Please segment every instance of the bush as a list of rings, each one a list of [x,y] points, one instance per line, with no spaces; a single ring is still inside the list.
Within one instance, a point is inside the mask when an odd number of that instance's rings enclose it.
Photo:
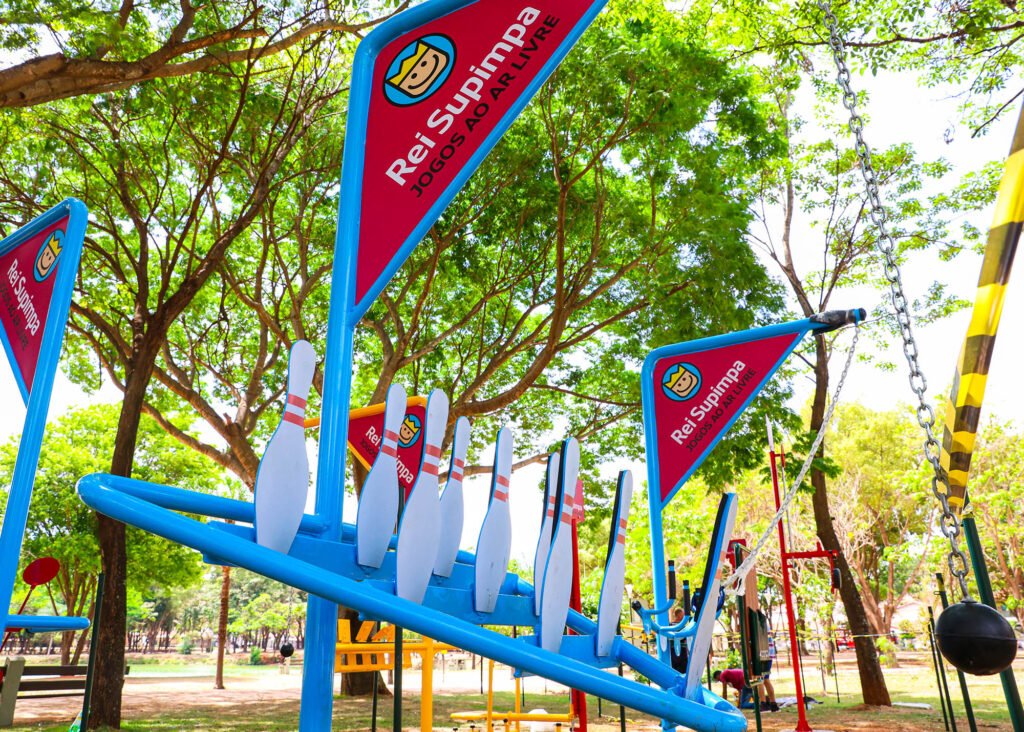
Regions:
[[[897,648],[896,644],[886,637],[876,639],[876,646],[879,652],[879,661],[884,667],[891,668],[899,667],[896,654]]]
[[[262,657],[262,652],[259,646],[255,645],[250,649],[249,658],[249,665],[262,665],[263,662]]]
[[[194,645],[191,636],[185,635],[182,640],[180,644],[178,649],[179,653],[186,655],[191,655]]]

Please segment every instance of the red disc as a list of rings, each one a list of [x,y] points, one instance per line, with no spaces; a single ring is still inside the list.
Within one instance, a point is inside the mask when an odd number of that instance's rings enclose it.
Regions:
[[[52,557],[41,557],[31,562],[25,569],[22,576],[23,580],[29,585],[34,587],[48,583],[56,576],[60,568],[60,564],[58,560]]]

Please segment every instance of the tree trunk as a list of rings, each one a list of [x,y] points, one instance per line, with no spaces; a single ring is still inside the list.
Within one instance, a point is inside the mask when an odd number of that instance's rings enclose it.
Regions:
[[[70,665],[71,651],[74,640],[75,632],[73,631],[69,631],[61,633],[60,656],[60,665]]]
[[[873,640],[870,636],[871,630],[854,578],[833,525],[828,501],[826,477],[820,470],[812,469],[811,476],[814,491],[812,500],[817,534],[824,548],[836,552],[836,563],[841,575],[840,593],[854,641],[864,704],[877,706],[891,706],[891,701]],[[810,427],[816,433],[822,426],[828,395],[828,366],[826,348],[823,336],[816,336],[815,388]],[[824,456],[824,442],[819,451],[819,457]]]
[[[91,650],[96,657],[89,723],[90,730],[106,726],[120,730],[121,714],[121,695],[123,686],[127,621],[126,614],[127,595],[126,588],[127,563],[126,530],[125,524],[98,513],[97,533],[101,552],[102,568],[105,576],[102,603],[99,609],[99,625],[97,635],[97,648]],[[145,391],[152,371],[153,356],[137,347],[132,361],[134,368],[129,366],[111,466],[111,474],[127,477],[131,475]]]
[[[228,614],[230,590],[230,567],[224,566],[222,570],[222,584],[220,596],[220,604],[217,637],[217,659],[215,683],[215,689],[221,690],[225,688],[224,683],[224,660],[227,637]]]
[[[98,513],[98,535],[105,581],[104,593],[99,611],[99,625],[97,633],[97,647],[92,650],[96,658],[89,724],[90,729],[97,729],[103,726],[119,729],[121,716],[121,696],[126,636],[126,574],[127,562],[124,524]]]

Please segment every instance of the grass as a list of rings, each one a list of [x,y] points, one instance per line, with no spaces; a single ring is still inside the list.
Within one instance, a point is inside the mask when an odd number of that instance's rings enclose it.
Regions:
[[[851,653],[840,657],[839,674],[840,702],[836,702],[834,681],[827,677],[830,696],[824,705],[814,707],[807,713],[812,727],[839,730],[906,730],[910,732],[938,732],[944,729],[933,670],[925,654],[901,657],[901,667],[884,671],[893,701],[928,703],[932,710],[886,709],[864,707],[859,691],[859,682]],[[246,703],[215,709],[188,709],[184,700],[180,711],[126,721],[122,729],[129,732],[279,732],[296,729],[298,706],[294,701]],[[979,729],[985,732],[1008,732],[1011,727],[998,677],[967,677]],[[336,698],[334,708],[334,730],[369,730],[371,709],[368,698]],[[445,695],[439,692],[434,699],[435,729],[452,729],[451,712],[486,709],[486,697],[480,694]],[[565,694],[528,694],[523,709],[543,708],[550,712],[565,712],[569,703]],[[588,712],[592,732],[611,732],[618,729],[617,716],[598,719],[598,700],[589,697]],[[792,708],[764,716],[765,730],[793,729],[796,722],[796,710]],[[805,693],[823,700],[821,677],[813,659],[807,660]],[[775,676],[776,693],[779,698],[796,694],[790,668],[781,668]],[[402,729],[419,728],[419,708],[416,697],[406,695]],[[955,673],[950,672],[949,681],[960,731],[967,728]],[[390,697],[380,699],[378,730],[391,730],[392,701]],[[627,710],[629,729],[651,729],[656,723],[652,718]],[[511,710],[515,699],[510,691],[495,693],[495,709]],[[66,732],[68,724],[16,727],[13,731]],[[602,711],[607,715],[617,715],[617,707],[603,702]],[[232,676],[241,669],[232,667]],[[1020,679],[1024,667],[1016,671]]]

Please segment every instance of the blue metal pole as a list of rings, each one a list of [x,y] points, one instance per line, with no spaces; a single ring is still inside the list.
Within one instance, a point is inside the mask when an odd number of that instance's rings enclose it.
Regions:
[[[39,355],[32,384],[24,384],[23,394],[27,391],[27,411],[18,450],[0,535],[0,638],[10,624],[8,615],[22,547],[56,369],[62,345],[74,282],[77,273],[88,213],[83,203],[75,199],[68,199],[42,215],[5,240],[0,251],[8,251],[64,217],[69,216],[67,229],[64,233],[64,247],[58,267]],[[17,374],[18,366],[12,363],[12,368]]]
[[[342,535],[342,510],[345,487],[346,446],[350,403],[354,328],[352,309],[355,259],[356,219],[345,211],[347,194],[343,194],[339,203],[339,226],[336,238],[326,347],[315,505],[315,514],[325,524],[321,537],[338,542]],[[338,604],[310,593],[307,608],[307,632],[304,652],[303,679],[299,725],[300,732],[324,732],[331,729],[333,706],[334,657],[337,638]],[[365,139],[365,133],[350,129],[362,126],[358,119],[349,117],[349,139]],[[354,76],[369,72],[356,65]],[[343,182],[348,171],[343,164]]]

